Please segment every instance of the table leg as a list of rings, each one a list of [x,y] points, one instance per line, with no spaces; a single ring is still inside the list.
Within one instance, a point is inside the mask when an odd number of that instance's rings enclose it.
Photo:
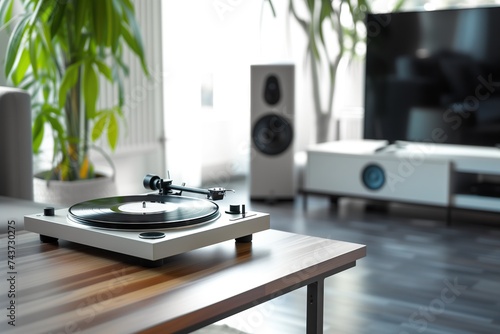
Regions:
[[[307,211],[308,201],[308,196],[306,192],[304,192],[302,193],[303,197],[303,210],[306,211]]]
[[[447,227],[451,226],[451,218],[452,220],[451,213],[451,207],[449,204],[446,209],[447,210],[446,215],[446,225]]]
[[[315,282],[314,282],[307,285],[307,331],[306,329],[307,334],[316,334],[323,333],[323,323],[324,301],[324,281],[325,280],[321,279]]]

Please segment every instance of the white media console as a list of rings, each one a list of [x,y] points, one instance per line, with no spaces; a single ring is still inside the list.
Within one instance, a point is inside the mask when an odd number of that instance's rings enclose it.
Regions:
[[[303,194],[322,194],[334,197],[355,197],[378,200],[476,210],[500,212],[500,148],[492,148],[429,143],[398,142],[388,146],[386,141],[372,140],[360,140],[356,141],[337,141],[320,144],[310,147],[307,151],[307,161],[304,173]]]

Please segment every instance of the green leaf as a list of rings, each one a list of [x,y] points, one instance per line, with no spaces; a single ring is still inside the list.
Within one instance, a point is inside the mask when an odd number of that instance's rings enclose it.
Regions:
[[[49,85],[44,85],[43,88],[43,97],[45,102],[47,102],[50,96],[51,88]]]
[[[32,129],[32,134],[33,138],[32,147],[34,153],[38,153],[42,142],[44,137],[44,128],[45,120],[43,114],[38,114],[34,121]]]
[[[393,11],[399,11],[404,4],[405,0],[398,0],[393,9]]]
[[[117,77],[116,81],[118,90],[118,105],[121,111],[121,107],[124,105],[125,101],[125,89],[122,81],[120,77]]]
[[[112,53],[115,54],[118,50],[120,44],[121,28],[121,19],[122,15],[121,14],[122,10],[121,6],[122,6],[117,0],[113,0],[112,2],[113,8],[111,12],[112,18],[111,25],[112,23],[112,46],[111,44]]]
[[[45,85],[48,77],[53,77],[56,71],[54,63],[52,58],[50,55],[49,50],[45,47],[44,38],[38,35],[36,49],[30,51],[30,60],[33,71],[36,66],[36,73],[35,73],[37,80],[40,80],[40,84]],[[35,61],[36,65],[34,66]]]
[[[319,60],[321,56],[320,55],[314,36],[310,36],[308,44],[308,49],[311,54],[314,58]]]
[[[65,105],[68,91],[77,84],[81,62],[77,62],[67,68],[66,72],[62,80],[61,85],[59,89],[59,107],[61,108]]]
[[[128,7],[124,7],[124,11],[126,15],[127,21],[131,31],[131,38],[133,39],[135,47],[131,47],[138,57],[139,57],[144,73],[149,76],[149,71],[147,67],[145,57],[143,43],[139,27],[136,21],[134,11]],[[122,24],[122,36],[123,34],[123,30],[128,32],[128,29]],[[131,44],[128,43],[129,47]]]
[[[105,44],[107,47],[111,47],[113,43],[112,39],[114,34],[113,31],[113,21],[117,19],[113,13],[114,7],[113,9],[112,0],[100,0],[103,1],[103,2],[105,10],[105,24],[104,35],[105,41],[104,39]]]
[[[90,0],[89,3],[91,7],[92,12],[92,16],[93,30],[95,40],[98,45],[104,45],[105,38],[106,20],[106,6],[102,0]]]
[[[130,70],[128,66],[123,62],[122,56],[122,52],[120,52],[117,57],[114,57],[114,61],[118,64],[118,68],[115,65],[113,73],[114,75],[113,77],[116,79],[117,78],[116,73],[117,75],[118,71],[117,69],[120,68],[125,76],[128,76],[130,72]],[[118,48],[121,49],[121,47]]]
[[[310,12],[312,13],[314,12],[315,2],[317,0],[307,0],[307,5]]]
[[[56,52],[54,49],[52,38],[50,34],[50,32],[47,26],[43,25],[44,26],[37,27],[37,34],[39,37],[44,50],[47,50],[47,53],[53,56],[53,57],[57,57]]]
[[[320,16],[320,22],[324,22],[323,21],[325,18],[330,16],[334,10],[330,1],[322,1],[321,5]]]
[[[94,12],[97,14],[94,18],[94,25],[96,36],[97,45],[101,46],[110,47],[111,43],[110,37],[112,36],[112,14],[109,12],[112,8],[111,0],[99,0],[94,2]]]
[[[27,75],[20,84],[19,87],[24,90],[29,91],[32,86],[33,85],[37,82],[36,81],[31,75]]]
[[[39,64],[37,55],[38,43],[39,43],[38,38],[36,34],[33,34],[30,39],[29,44],[29,54],[31,66],[34,74],[35,78],[38,78],[38,64]]]
[[[29,27],[30,25],[30,34],[36,25],[36,22],[39,21],[45,23],[47,19],[45,15],[54,11],[54,7],[57,6],[60,1],[46,0],[40,0],[36,3],[36,7],[31,15],[30,22]]]
[[[44,2],[43,0],[41,1],[36,2],[36,6],[33,12],[31,13],[30,18],[30,26],[32,27],[36,24],[34,24],[37,19],[40,12],[41,12],[42,6]]]
[[[63,21],[63,19],[67,13],[66,11],[67,1],[55,1],[55,7],[51,14],[51,16],[49,20],[50,28],[50,32],[52,37],[56,35],[60,28]]]
[[[50,124],[52,128],[52,129],[55,133],[54,137],[56,138],[58,142],[59,148],[63,155],[67,155],[66,145],[65,144],[65,133],[66,133],[62,124],[61,123],[58,118],[54,117],[50,114],[48,114],[47,116],[46,114],[46,119]]]
[[[4,23],[9,22],[12,16],[13,5],[14,1],[12,0],[2,0],[0,3],[0,23]]]
[[[51,126],[61,138],[64,137],[64,133],[65,133],[63,125],[60,122],[58,118],[52,116],[48,116],[47,119],[51,125]]]
[[[141,51],[140,47],[137,43],[137,42],[134,38],[127,25],[123,23],[122,24],[122,36],[127,44],[134,53],[139,54]]]
[[[88,118],[93,118],[95,115],[96,106],[98,95],[99,84],[97,75],[91,62],[87,62],[84,67],[83,82],[82,84],[84,99],[86,107],[86,114]]]
[[[99,139],[102,135],[107,124],[108,120],[107,116],[105,115],[103,115],[99,117],[99,118],[95,123],[91,135],[92,141],[95,141]]]
[[[84,25],[86,21],[85,20],[88,16],[88,15],[90,8],[89,1],[76,1],[75,6],[75,21],[74,25],[75,33],[75,44],[78,45],[84,45],[83,41],[81,40],[82,38],[82,33]]]
[[[48,114],[52,114],[55,116],[60,116],[61,114],[61,110],[48,103],[44,103],[46,104],[43,104],[43,112]]]
[[[134,8],[134,7],[133,3],[129,0],[116,0],[120,2],[120,6],[124,6],[130,10],[133,10]]]
[[[322,1],[320,11],[320,16],[317,25],[318,32],[317,33],[319,36],[320,41],[323,47],[326,48],[326,45],[323,32],[323,23],[325,19],[329,18],[333,11],[332,4],[328,1]]]
[[[110,68],[103,62],[97,59],[96,58],[95,63],[100,73],[104,75],[110,82],[113,80],[112,76],[112,72]]]
[[[119,132],[118,129],[118,122],[114,114],[110,113],[108,117],[109,120],[107,129],[108,141],[110,148],[114,151],[117,145]]]
[[[17,63],[16,69],[13,73],[12,77],[12,81],[15,86],[18,86],[23,79],[29,66],[30,66],[30,58],[28,50],[24,49]]]
[[[5,66],[5,73],[6,77],[9,77],[15,63],[17,59],[20,55],[19,50],[21,46],[21,41],[23,40],[27,25],[28,25],[28,21],[30,17],[26,14],[19,22],[16,26],[9,40],[7,48],[7,52]]]

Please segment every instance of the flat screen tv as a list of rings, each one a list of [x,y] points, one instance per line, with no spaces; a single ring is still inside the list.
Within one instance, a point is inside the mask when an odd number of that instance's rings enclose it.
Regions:
[[[366,20],[368,33],[367,42],[365,76],[365,99],[364,138],[393,141],[434,142],[465,145],[496,146],[500,143],[500,7],[485,7],[424,11],[400,12],[385,14],[368,14]]]

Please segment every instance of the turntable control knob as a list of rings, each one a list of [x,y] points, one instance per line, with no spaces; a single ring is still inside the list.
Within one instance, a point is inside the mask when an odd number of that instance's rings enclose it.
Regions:
[[[55,211],[53,207],[46,207],[45,209],[44,207],[44,211],[43,215],[46,216],[53,216],[55,215]]]
[[[239,214],[240,212],[240,205],[230,205],[229,210],[225,212],[232,214]]]
[[[245,204],[241,205],[231,205],[229,206],[229,210],[226,211],[226,213],[231,214],[241,214],[244,216],[246,212],[245,205]]]

